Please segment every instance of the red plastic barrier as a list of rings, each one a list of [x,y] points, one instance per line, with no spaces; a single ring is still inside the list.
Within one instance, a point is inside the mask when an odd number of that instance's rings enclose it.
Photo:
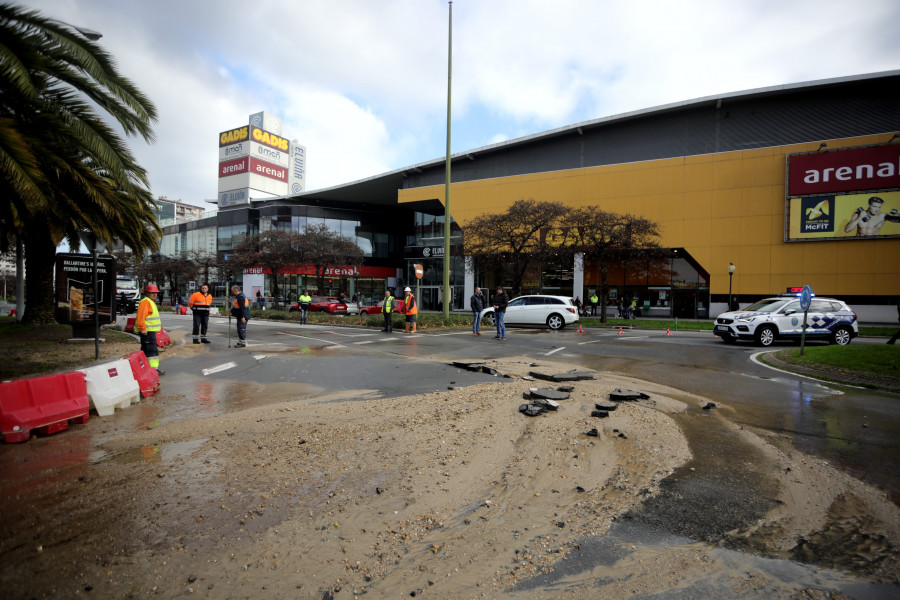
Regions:
[[[55,375],[0,383],[0,434],[7,443],[21,442],[29,440],[31,429],[46,434],[53,433],[67,429],[69,420],[81,424],[89,422],[89,399],[87,393],[84,373],[77,371]]]
[[[127,320],[126,325],[123,331],[130,333],[135,333],[135,326],[136,318],[130,316]]]
[[[162,328],[157,334],[157,346],[161,348],[166,347],[171,345],[171,340],[169,336]]]
[[[131,366],[134,377],[137,381],[143,397],[148,397],[154,394],[159,388],[159,375],[157,371],[150,367],[147,359],[143,351],[138,350],[128,355],[127,359]]]
[[[184,306],[180,306],[179,308],[180,310],[180,314],[183,315],[187,315],[187,313],[188,307]]]

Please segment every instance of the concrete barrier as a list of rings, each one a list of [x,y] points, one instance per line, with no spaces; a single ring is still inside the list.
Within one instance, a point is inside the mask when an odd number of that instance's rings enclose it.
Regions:
[[[132,403],[137,403],[140,399],[140,389],[128,360],[121,359],[116,361],[78,370],[84,373],[88,395],[93,406],[99,416],[109,416],[113,414],[115,408],[127,408]]]
[[[159,389],[159,375],[155,368],[149,367],[149,363],[143,351],[137,350],[126,357],[131,367],[134,377],[138,384],[142,396],[147,397],[152,395]]]
[[[0,434],[7,443],[23,442],[29,440],[32,430],[45,434],[50,434],[68,429],[69,421],[83,424],[89,420],[89,408],[85,377],[80,371],[61,374],[0,383]]]

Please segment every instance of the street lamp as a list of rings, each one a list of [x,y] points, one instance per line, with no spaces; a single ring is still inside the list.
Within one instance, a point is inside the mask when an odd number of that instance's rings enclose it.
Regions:
[[[732,288],[733,276],[736,269],[735,265],[730,262],[728,267],[729,279],[729,286],[728,305],[730,311],[735,309],[732,305]]]

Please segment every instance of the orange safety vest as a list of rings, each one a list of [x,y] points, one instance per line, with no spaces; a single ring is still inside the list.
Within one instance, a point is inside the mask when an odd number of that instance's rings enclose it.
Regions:
[[[204,295],[201,291],[197,291],[190,297],[189,302],[190,307],[195,310],[199,310],[201,312],[208,311],[212,305],[213,298],[211,294]]]
[[[417,315],[417,306],[414,295],[411,292],[408,297],[404,306],[404,313],[408,315]]]

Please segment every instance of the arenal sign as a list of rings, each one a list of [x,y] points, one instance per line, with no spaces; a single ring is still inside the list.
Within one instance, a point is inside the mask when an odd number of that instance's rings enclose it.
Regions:
[[[884,145],[826,152],[815,152],[788,156],[788,196],[797,196],[887,189],[900,187],[900,144]]]

